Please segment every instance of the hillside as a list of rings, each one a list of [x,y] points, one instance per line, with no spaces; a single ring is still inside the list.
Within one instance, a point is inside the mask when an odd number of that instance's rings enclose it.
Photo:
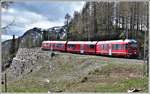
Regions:
[[[84,55],[65,53],[55,52],[56,56],[52,58],[51,59],[50,54],[52,52],[47,51],[43,51],[39,48],[29,48],[31,49],[23,48],[19,48],[18,52],[12,62],[11,66],[5,72],[7,73],[8,85],[8,91],[11,92],[49,92],[47,91],[54,92],[127,92],[128,89],[133,88],[137,88],[143,90],[139,92],[147,92],[148,90],[148,79],[147,77],[143,77],[143,70],[144,66],[142,60],[131,59],[115,58],[98,56],[90,55]],[[2,91],[4,91],[4,88],[2,88]]]
[[[51,35],[50,37],[49,35],[50,39],[52,35],[53,36],[53,40],[56,40],[57,36],[59,35],[60,38],[63,38],[65,31],[64,29],[61,29],[65,27],[53,27],[46,30],[42,30],[41,28],[35,28],[37,27],[33,28],[29,30],[26,31],[23,35],[18,38],[13,40],[14,39],[7,40],[3,42],[2,43],[2,71],[3,71],[10,66],[11,63],[13,58],[16,54],[18,49],[21,48],[27,48],[40,47],[43,40],[49,39],[48,38],[47,34],[48,35],[48,34]],[[46,34],[46,37],[45,35]]]

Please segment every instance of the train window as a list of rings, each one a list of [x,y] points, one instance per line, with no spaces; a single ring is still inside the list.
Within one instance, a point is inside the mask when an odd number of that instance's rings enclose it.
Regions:
[[[46,43],[46,46],[49,46],[49,43]]]
[[[57,44],[54,44],[55,49],[57,46]]]
[[[113,44],[112,47],[113,50],[121,50],[122,49],[121,44]]]
[[[93,49],[95,48],[95,45],[88,45],[88,48]]]
[[[103,49],[105,49],[105,44],[102,44],[101,47]]]
[[[109,44],[101,44],[101,49],[107,50],[109,48]]]
[[[101,49],[105,49],[104,48],[103,46],[105,45],[101,44]]]
[[[125,46],[126,50],[128,48],[128,44],[126,44]]]
[[[118,44],[115,44],[115,48],[117,51],[118,47]]]
[[[123,51],[124,50],[126,49],[125,44],[122,45],[122,46]]]
[[[118,44],[118,50],[121,50],[122,49],[121,44]]]
[[[48,42],[47,46],[49,47],[50,44]]]
[[[112,44],[112,50],[114,50],[114,44]]]
[[[44,43],[43,46],[46,46],[46,43]]]
[[[109,44],[104,44],[104,46],[103,46],[106,51],[109,47]]]
[[[103,44],[103,48],[105,51],[106,47],[106,44]]]
[[[58,48],[62,48],[63,46],[63,44],[56,44],[57,49]]]
[[[107,45],[106,48],[107,49],[109,49],[109,44],[105,44]]]
[[[68,48],[75,48],[75,45],[73,44],[68,44]]]
[[[114,50],[116,49],[116,45],[114,43],[112,46],[113,51]]]

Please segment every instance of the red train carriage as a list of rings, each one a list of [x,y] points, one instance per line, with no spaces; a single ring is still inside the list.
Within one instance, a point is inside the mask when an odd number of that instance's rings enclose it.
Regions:
[[[97,41],[69,41],[67,44],[67,52],[79,53],[84,54],[95,54],[96,46]]]
[[[66,49],[67,41],[44,41],[42,44],[42,49],[45,50],[49,50],[62,51],[66,51]]]
[[[42,44],[41,48],[43,49],[41,50],[50,50],[50,48],[49,41],[43,41]]]
[[[106,41],[100,41],[98,42],[96,48],[97,46],[96,50],[96,54],[104,55],[117,56],[131,57],[132,56],[138,56],[139,52],[139,51],[138,47],[139,49],[137,42],[135,40],[131,40],[127,39],[128,40],[123,40],[125,41],[121,40]]]
[[[59,51],[66,51],[67,41],[55,41],[54,44],[54,50]]]
[[[111,42],[107,41],[98,41],[97,45],[96,46],[96,54],[97,54],[100,55],[98,54],[103,55],[111,55],[110,50],[111,52]]]
[[[67,41],[69,42],[65,41],[43,41],[42,45],[42,49],[44,50],[48,50],[63,51],[75,53],[88,54],[106,55],[113,56],[121,56],[125,57],[138,56],[139,52],[139,48],[137,42],[135,40],[129,39],[125,39],[127,40],[121,40],[105,41]]]

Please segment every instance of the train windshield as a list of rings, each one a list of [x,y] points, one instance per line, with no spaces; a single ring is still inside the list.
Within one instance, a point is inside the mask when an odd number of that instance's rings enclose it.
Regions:
[[[136,43],[130,43],[130,46],[133,48],[138,48],[138,44]]]

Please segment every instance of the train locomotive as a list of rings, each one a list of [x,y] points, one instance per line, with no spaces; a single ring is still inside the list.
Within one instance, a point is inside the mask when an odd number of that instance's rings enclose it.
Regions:
[[[123,40],[119,40],[103,41],[43,41],[42,43],[42,47],[41,45],[42,50],[46,50],[57,51],[73,53],[84,54],[102,55],[110,56],[125,57],[138,57],[139,53],[139,49],[137,41],[133,39],[127,39]]]

